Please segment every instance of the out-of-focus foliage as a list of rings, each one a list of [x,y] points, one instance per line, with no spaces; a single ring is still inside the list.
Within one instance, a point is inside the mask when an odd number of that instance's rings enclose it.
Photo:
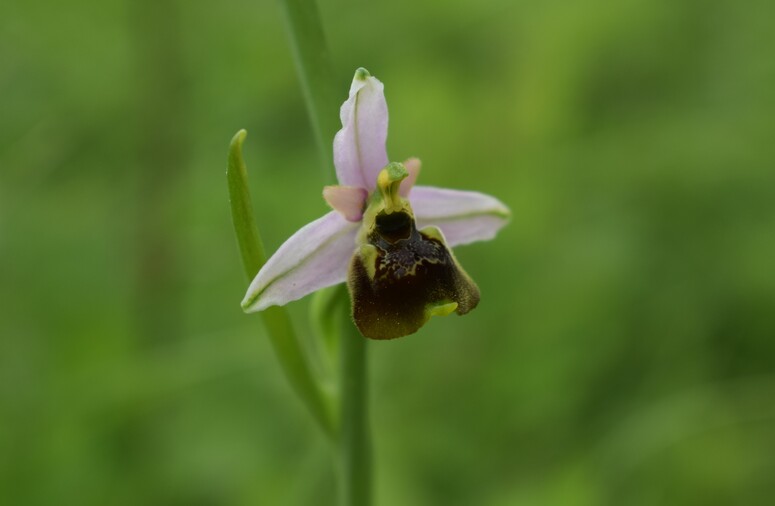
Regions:
[[[497,0],[360,2],[333,0],[320,2],[343,100],[354,68],[364,66],[385,82],[391,117],[389,149],[393,159],[423,158],[421,183],[478,190],[499,196],[513,210],[513,221],[494,242],[459,248],[457,257],[482,288],[482,304],[469,316],[437,319],[412,337],[370,345],[379,505],[686,505],[769,504],[775,490],[775,42],[772,1],[639,0],[558,2]],[[253,505],[332,505],[335,493],[329,448],[281,376],[257,317],[242,315],[239,305],[245,285],[229,218],[224,170],[229,138],[242,126],[250,132],[246,148],[258,218],[270,252],[290,233],[325,211],[320,166],[276,2],[93,1],[9,0],[0,7],[0,503],[12,505]],[[307,300],[289,306],[307,336]]]

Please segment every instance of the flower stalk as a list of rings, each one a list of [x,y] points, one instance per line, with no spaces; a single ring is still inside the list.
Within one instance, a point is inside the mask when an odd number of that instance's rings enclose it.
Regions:
[[[349,313],[350,301],[344,284],[337,292],[337,297],[348,299],[342,306],[348,309],[340,329],[342,334],[339,339],[340,362],[339,389],[340,404],[337,449],[340,468],[339,479],[340,505],[345,506],[371,506],[371,437],[368,419],[368,374],[366,341],[353,324]],[[321,158],[328,174],[334,174],[330,156],[331,140],[338,129],[338,95],[335,90],[333,73],[318,9],[314,0],[281,0],[301,84]]]
[[[340,363],[339,387],[340,391],[339,422],[337,445],[340,483],[339,492],[341,506],[368,506],[372,505],[371,480],[372,473],[371,438],[368,420],[368,385],[366,341],[351,321],[349,297],[343,285],[337,291],[337,297],[347,299],[342,305],[347,312],[340,329],[341,335],[339,339]],[[338,96],[319,12],[315,0],[281,0],[295,61],[323,165],[328,179],[335,175],[330,155],[331,140],[338,129]]]
[[[330,142],[338,128],[338,98],[333,71],[317,4],[314,0],[280,0],[283,12],[296,67],[307,106],[326,179],[330,179],[334,174],[330,154]]]
[[[340,413],[341,429],[339,441],[340,479],[340,505],[345,506],[368,506],[372,504],[371,480],[372,452],[369,418],[369,411],[367,341],[359,332],[350,320],[348,303],[346,322],[344,322],[340,345],[341,353],[341,371],[340,376],[341,402]],[[343,284],[340,290],[343,297],[349,299]]]

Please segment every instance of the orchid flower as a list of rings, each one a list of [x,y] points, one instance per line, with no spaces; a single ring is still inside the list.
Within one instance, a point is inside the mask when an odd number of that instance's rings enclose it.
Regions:
[[[282,245],[260,270],[250,285],[242,304],[246,312],[260,311],[274,305],[283,305],[320,289],[347,281],[351,296],[353,321],[365,338],[390,339],[414,333],[434,315],[465,314],[479,303],[479,290],[454,257],[450,247],[492,238],[508,220],[511,211],[496,198],[481,193],[414,185],[420,169],[420,161],[413,157],[402,163],[390,162],[386,150],[388,115],[383,84],[361,67],[356,72],[347,98],[340,110],[342,127],[334,138],[334,160],[339,186],[328,186],[323,189],[323,197],[333,210],[301,228]]]

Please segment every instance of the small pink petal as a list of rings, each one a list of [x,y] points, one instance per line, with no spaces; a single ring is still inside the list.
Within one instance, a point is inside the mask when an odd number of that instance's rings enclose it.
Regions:
[[[492,239],[500,228],[506,224],[510,217],[510,210],[496,198],[482,193],[423,186],[415,186],[409,198],[419,228],[432,225],[441,229],[449,247],[476,241]]]
[[[383,84],[360,67],[355,73],[348,98],[341,107],[340,114],[342,129],[335,135],[333,147],[334,153],[334,162],[339,183],[343,185],[361,187],[371,191],[375,188],[377,175],[388,163],[386,143],[388,124],[388,113]]]
[[[355,239],[359,226],[346,220],[337,212],[333,211],[301,228],[280,246],[264,265],[251,283],[241,305],[246,312],[260,311],[274,305],[283,305],[315,291],[345,281],[350,260],[356,248]]]
[[[346,219],[351,222],[360,222],[362,218],[364,208],[368,193],[364,188],[349,186],[326,186],[323,190],[323,196],[326,201],[333,209],[337,211]]]
[[[404,197],[408,196],[412,188],[416,183],[421,167],[421,161],[417,158],[413,157],[408,159],[403,163],[409,174],[409,176],[402,181],[399,190],[400,195]]]

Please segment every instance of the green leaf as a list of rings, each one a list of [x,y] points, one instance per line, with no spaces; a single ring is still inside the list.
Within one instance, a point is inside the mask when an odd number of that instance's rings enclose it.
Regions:
[[[247,134],[246,130],[242,129],[234,135],[231,142],[228,160],[227,177],[232,219],[247,279],[252,280],[266,261],[265,252],[255,220],[247,182],[247,171],[242,152],[242,145]]]
[[[334,438],[336,433],[334,409],[331,398],[326,395],[319,380],[312,372],[308,358],[294,330],[291,320],[283,307],[270,307],[261,314],[273,348],[284,373],[295,392],[307,406],[313,416],[329,437]],[[241,129],[232,139],[228,159],[227,177],[232,217],[238,244],[248,282],[255,276],[267,259],[255,220],[247,182],[247,171],[242,152],[242,145],[247,133]]]

